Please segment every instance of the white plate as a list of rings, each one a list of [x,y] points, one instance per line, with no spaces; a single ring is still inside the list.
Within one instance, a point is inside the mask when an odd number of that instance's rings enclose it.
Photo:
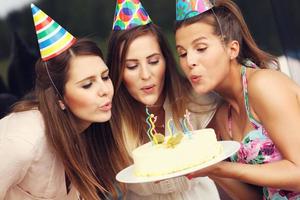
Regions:
[[[181,170],[177,172],[159,176],[155,176],[141,177],[135,176],[133,170],[133,165],[130,166],[126,168],[121,171],[116,175],[116,179],[120,182],[127,183],[140,183],[153,182],[161,180],[167,179],[184,175],[197,171],[217,163],[229,157],[239,150],[241,144],[235,141],[219,141],[219,143],[223,146],[223,150],[222,154],[219,155],[213,159],[209,161],[199,165],[183,170]]]

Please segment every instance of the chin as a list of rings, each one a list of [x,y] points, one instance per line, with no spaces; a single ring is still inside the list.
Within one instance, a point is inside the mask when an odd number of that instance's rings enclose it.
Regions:
[[[198,87],[200,86],[196,87],[193,87],[193,88],[196,93],[201,95],[202,94],[207,94],[209,91],[210,93],[210,91],[203,87]]]
[[[141,101],[141,103],[143,103],[145,105],[149,105],[149,106],[153,105],[157,102],[158,98],[148,98]]]
[[[103,122],[106,122],[110,120],[111,116],[111,112],[107,112],[107,113],[100,114],[98,117],[96,117],[94,121],[97,122],[101,122],[99,123]]]

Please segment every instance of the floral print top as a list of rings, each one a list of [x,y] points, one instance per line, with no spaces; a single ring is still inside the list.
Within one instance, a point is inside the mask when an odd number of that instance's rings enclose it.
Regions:
[[[246,67],[243,65],[241,73],[242,73],[243,89],[245,103],[247,115],[249,120],[253,126],[255,130],[250,131],[244,138],[241,143],[241,147],[238,152],[231,157],[231,161],[234,162],[244,163],[251,164],[262,164],[277,161],[282,159],[280,152],[278,151],[273,142],[268,136],[267,132],[261,124],[261,123],[256,120],[251,113],[250,110],[248,94],[247,86],[246,71]],[[272,188],[263,187],[263,194],[265,200],[300,200],[300,193]],[[230,108],[228,117],[229,129],[230,134],[232,125],[231,118],[231,106]],[[252,66],[254,65],[252,62]]]

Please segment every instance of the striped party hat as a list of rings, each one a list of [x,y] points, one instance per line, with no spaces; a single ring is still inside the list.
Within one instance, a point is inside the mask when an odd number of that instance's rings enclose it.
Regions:
[[[46,61],[60,54],[70,47],[76,40],[73,36],[62,27],[56,22],[41,10],[33,4],[31,4],[31,6],[33,17],[35,28],[40,49],[41,57],[43,61]]]
[[[115,13],[113,26],[113,30],[125,30],[130,29],[137,26],[145,25],[151,22],[151,19],[139,0],[117,0],[116,8]]]
[[[208,0],[177,0],[176,3],[176,20],[179,21],[187,19],[198,15],[212,8],[213,7],[212,3]]]

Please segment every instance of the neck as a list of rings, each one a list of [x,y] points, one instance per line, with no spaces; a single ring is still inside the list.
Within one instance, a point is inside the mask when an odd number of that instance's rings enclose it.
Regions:
[[[241,65],[239,64],[235,61],[236,62],[231,63],[229,69],[228,75],[221,83],[217,88],[215,91],[216,92],[221,96],[222,96],[224,100],[230,104],[233,108],[235,110],[238,112],[244,107],[243,87],[242,83],[241,72]]]
[[[166,96],[166,92],[163,90],[160,96],[156,102],[152,105],[148,107],[151,112],[156,112],[162,109],[163,105],[165,101]]]

